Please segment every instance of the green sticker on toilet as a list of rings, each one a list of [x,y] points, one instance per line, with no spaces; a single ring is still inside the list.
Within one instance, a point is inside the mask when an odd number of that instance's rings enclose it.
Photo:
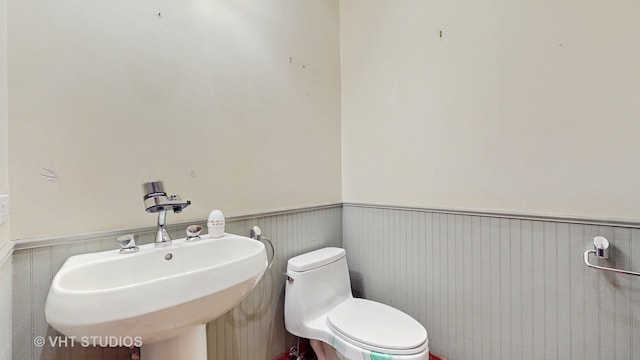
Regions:
[[[392,359],[392,355],[388,354],[379,353],[375,352],[370,352],[370,360],[387,360]]]

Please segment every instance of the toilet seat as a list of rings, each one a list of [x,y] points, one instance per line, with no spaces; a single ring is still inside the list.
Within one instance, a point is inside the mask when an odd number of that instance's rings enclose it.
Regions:
[[[368,350],[386,354],[401,355],[416,354],[427,349],[427,333],[423,326],[410,316],[403,312],[387,305],[365,299],[351,298],[338,305],[327,314],[327,323],[334,333],[344,340],[357,346]]]

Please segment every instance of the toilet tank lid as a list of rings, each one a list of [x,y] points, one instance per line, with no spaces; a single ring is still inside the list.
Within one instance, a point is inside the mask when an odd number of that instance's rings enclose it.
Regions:
[[[333,247],[328,247],[309,252],[292,258],[288,260],[288,270],[300,272],[311,270],[333,262],[345,256],[346,253],[344,249]]]

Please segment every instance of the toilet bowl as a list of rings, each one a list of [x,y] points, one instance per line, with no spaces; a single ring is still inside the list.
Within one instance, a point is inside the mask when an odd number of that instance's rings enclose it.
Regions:
[[[348,270],[345,250],[341,248],[328,247],[290,258],[287,265],[287,279],[285,295],[285,328],[294,335],[311,339],[311,344],[319,360],[348,359],[368,359],[427,360],[429,356],[427,332],[421,324],[406,313],[387,305],[373,301],[353,297]]]

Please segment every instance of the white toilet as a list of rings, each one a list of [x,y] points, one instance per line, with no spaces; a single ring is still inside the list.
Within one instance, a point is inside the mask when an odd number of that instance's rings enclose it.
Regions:
[[[351,289],[345,250],[341,248],[328,247],[294,257],[288,260],[284,318],[286,329],[294,335],[311,339],[311,344],[319,360],[345,359],[354,360],[366,359],[427,360],[429,356],[427,332],[420,323],[402,311],[386,305],[369,300],[354,298]]]

